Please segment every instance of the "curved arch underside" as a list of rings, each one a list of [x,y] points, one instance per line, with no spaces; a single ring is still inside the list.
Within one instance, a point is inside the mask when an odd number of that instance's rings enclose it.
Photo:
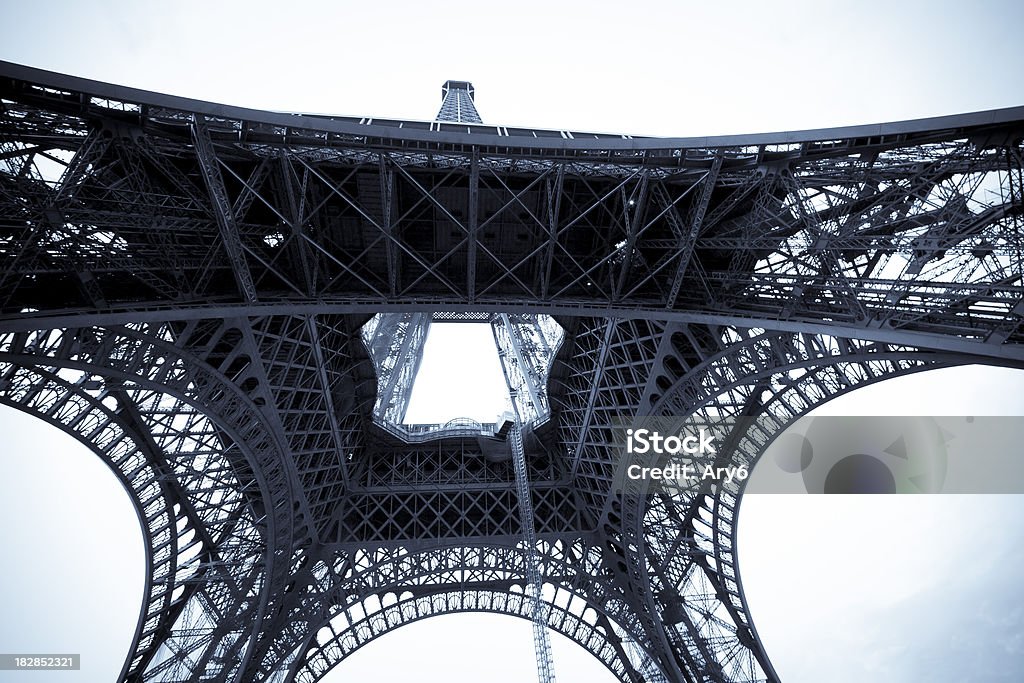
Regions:
[[[271,443],[258,436],[259,427],[230,387],[213,373],[166,344],[166,331],[140,329],[112,331],[94,329],[0,335],[0,401],[46,420],[84,442],[108,464],[129,491],[143,527],[149,571],[147,595],[133,646],[121,675],[128,680],[185,678],[204,668],[218,647],[242,660],[250,636],[243,628],[225,629],[217,623],[233,612],[239,625],[258,620],[256,613],[278,563],[267,557],[268,535],[288,528],[288,517],[254,519],[252,495],[260,496],[281,466]],[[222,409],[215,424],[203,409],[220,399]],[[260,484],[246,497],[247,482]],[[269,507],[260,497],[256,509]],[[255,451],[262,444],[270,453]]]
[[[679,495],[650,495],[629,481],[624,492],[624,547],[645,549],[625,553],[634,580],[649,582],[649,604],[655,617],[648,626],[656,632],[661,631],[667,660],[675,652],[680,674],[688,680],[708,676],[715,680],[763,680],[775,677],[746,608],[736,558],[735,527],[743,482],[712,483]],[[697,418],[713,424],[730,418],[751,417],[733,437],[728,455],[708,464],[754,466],[771,441],[802,415],[824,402],[860,386],[922,370],[965,362],[962,357],[878,344],[811,335],[797,336],[750,332],[746,339],[729,331],[733,343],[728,350],[709,360],[704,367],[682,375],[653,407],[652,414]]]
[[[616,425],[641,416],[751,417],[714,464],[753,465],[772,439],[808,409],[859,386],[934,367],[976,362],[1015,366],[1023,364],[1024,113],[1016,110],[808,134],[797,141],[760,136],[711,140],[547,139],[518,133],[404,128],[221,108],[0,64],[0,303],[0,401],[40,416],[89,445],[117,474],[133,497],[148,547],[149,582],[135,642],[120,678],[132,681],[313,681],[364,643],[408,621],[466,609],[526,615],[526,566],[512,468],[500,449],[468,436],[409,444],[372,425],[378,376],[358,332],[373,312],[550,312],[567,332],[545,387],[553,418],[530,436],[526,451],[548,625],[583,645],[623,681],[778,681],[746,607],[736,559],[735,526],[742,485],[706,483],[699,491],[658,495],[634,480],[616,486]]]
[[[530,618],[534,600],[524,593],[527,571],[525,548],[521,542],[513,546],[479,545],[435,548],[416,551],[400,548],[336,553],[330,563],[323,562],[312,568],[308,599],[321,601],[321,623],[305,636],[291,674],[302,680],[315,680],[361,646],[404,623],[436,614],[463,611],[487,611]],[[602,566],[601,549],[581,538],[567,541],[541,542],[536,550],[544,583],[540,599],[547,624],[591,652],[622,681],[659,680],[659,674],[649,666],[649,646],[638,627],[639,621],[622,591],[609,580]]]
[[[346,624],[344,633],[326,632],[333,638],[322,644],[314,654],[308,655],[306,664],[296,675],[294,680],[306,683],[322,679],[331,669],[322,667],[343,665],[344,659],[373,640],[397,629],[423,619],[457,613],[483,612],[517,617],[532,621],[532,607],[522,594],[487,591],[461,591],[414,597],[388,606],[354,624]],[[621,652],[611,644],[618,635],[606,633],[604,626],[593,626],[574,614],[562,609],[551,609],[545,622],[547,627],[571,639],[600,661],[614,675],[621,681],[648,680],[663,681],[657,669],[649,669],[643,677],[643,662],[624,660]]]

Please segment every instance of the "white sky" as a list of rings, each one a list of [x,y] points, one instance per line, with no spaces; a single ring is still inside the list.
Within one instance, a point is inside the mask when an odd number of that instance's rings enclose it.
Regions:
[[[770,3],[530,2],[489,6],[480,2],[414,3],[192,3],[0,3],[0,59],[173,94],[277,110],[432,119],[440,103],[440,85],[447,79],[473,80],[481,116],[490,123],[662,135],[696,135],[820,127],[911,118],[1024,104],[1024,44],[1019,35],[1024,5],[1012,2],[814,2]],[[1018,496],[816,497],[758,496],[745,499],[740,522],[741,567],[755,622],[783,681],[1019,680],[1024,656],[1024,600],[1020,589],[1024,508]],[[83,652],[82,673],[34,674],[31,681],[112,681],[132,636],[142,591],[142,547],[127,497],[98,460],[40,423],[4,413],[0,426],[0,652]],[[500,617],[456,616],[420,622],[369,645],[332,673],[329,680],[524,681],[534,678],[529,623]],[[829,406],[842,413],[1023,414],[1021,374],[966,368],[923,375],[863,390]],[[560,682],[611,680],[588,655],[555,637],[556,667]],[[435,362],[442,367],[469,366],[465,349],[445,345],[452,354]],[[462,396],[490,395],[475,372]],[[0,672],[0,681],[25,679]]]
[[[444,324],[432,323],[424,347],[423,359],[411,394],[405,422],[412,424],[442,424],[454,417],[468,417],[484,423],[493,422],[500,413],[507,409],[507,394],[500,363],[489,324]]]

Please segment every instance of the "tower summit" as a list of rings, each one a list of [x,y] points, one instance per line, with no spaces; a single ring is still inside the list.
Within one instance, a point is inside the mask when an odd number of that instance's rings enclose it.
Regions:
[[[481,124],[482,120],[475,107],[474,100],[475,91],[471,82],[448,80],[442,87],[442,105],[437,117],[437,121],[444,121]]]

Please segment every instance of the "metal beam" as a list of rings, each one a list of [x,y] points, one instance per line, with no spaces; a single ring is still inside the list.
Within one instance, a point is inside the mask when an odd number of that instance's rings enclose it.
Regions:
[[[893,145],[905,142],[908,136],[936,131],[968,138],[972,129],[990,127],[1024,120],[1024,106],[887,123],[755,134],[662,138],[646,138],[620,134],[574,133],[572,140],[546,129],[507,129],[501,126],[464,124],[435,126],[419,121],[368,119],[364,117],[304,116],[244,108],[173,96],[66,75],[7,62],[0,61],[0,74],[5,80],[2,93],[19,101],[28,95],[17,86],[39,85],[74,93],[87,104],[91,98],[117,100],[156,111],[194,112],[200,116],[244,122],[247,130],[283,130],[282,136],[303,131],[329,133],[340,141],[356,139],[423,148],[424,144],[447,145],[463,149],[474,145],[503,150],[520,150],[524,156],[564,157],[578,151],[591,158],[597,153],[636,155],[648,151],[661,153],[678,163],[678,150],[791,144],[806,141],[828,141],[833,148],[847,142],[849,148],[856,148],[856,142],[866,146],[871,139],[889,139]]]
[[[471,160],[468,195],[467,220],[468,241],[466,270],[467,274],[466,278],[467,298],[470,303],[475,302],[476,296],[477,253],[478,237],[479,182],[480,176],[478,153],[474,150]]]
[[[666,299],[665,308],[670,309],[674,308],[684,278],[693,256],[695,246],[710,202],[717,178],[722,166],[723,159],[721,154],[716,154],[712,167],[703,178],[701,193],[691,214],[689,225],[683,227],[684,232],[680,237],[677,249],[679,262]],[[669,213],[670,221],[679,222],[673,207]]]
[[[192,123],[192,139],[205,185],[209,193],[215,219],[217,223],[225,251],[231,264],[240,293],[243,299],[249,302],[258,302],[257,290],[245,256],[243,247],[232,209],[232,204],[228,198],[213,145],[204,116],[195,114]]]
[[[68,327],[73,325],[96,326],[122,325],[135,322],[148,323],[170,320],[194,320],[208,318],[258,317],[267,315],[314,314],[357,314],[418,312],[431,313],[435,310],[464,310],[483,313],[499,313],[546,314],[554,316],[604,317],[610,314],[621,320],[645,320],[699,324],[722,327],[755,328],[785,332],[803,332],[889,343],[1012,361],[1024,361],[1024,348],[1015,344],[987,342],[967,337],[818,320],[784,320],[754,315],[719,314],[707,312],[670,311],[638,307],[612,307],[589,304],[525,304],[521,302],[459,306],[446,302],[410,304],[382,304],[362,302],[321,304],[283,303],[234,306],[198,306],[186,308],[170,307],[124,312],[84,312],[79,314],[35,315],[27,313],[17,318],[0,318],[0,332],[19,332]]]

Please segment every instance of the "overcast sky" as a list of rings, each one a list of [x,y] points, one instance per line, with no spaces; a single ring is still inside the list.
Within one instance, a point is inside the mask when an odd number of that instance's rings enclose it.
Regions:
[[[904,119],[1024,104],[1024,5],[1015,2],[571,3],[291,3],[0,3],[0,59],[172,94],[275,110],[433,119],[440,103],[440,85],[447,79],[473,80],[481,116],[487,123],[678,136],[809,128]],[[746,592],[762,639],[784,681],[1018,681],[1024,656],[1024,599],[1020,590],[1024,509],[1018,496],[818,497],[757,496],[744,501],[740,522],[740,558]],[[82,673],[34,674],[31,681],[103,681],[115,677],[134,630],[144,580],[141,540],[127,497],[99,460],[53,429],[6,411],[0,428],[0,652],[83,652]],[[527,681],[534,677],[529,623],[500,617],[457,616],[419,622],[366,647],[332,673],[328,680]],[[998,370],[962,369],[925,374],[859,391],[828,406],[838,413],[1024,414],[1022,375]],[[473,353],[434,334],[415,402],[452,407],[446,388],[478,407],[500,390],[500,378],[474,364]],[[555,636],[556,669],[561,682],[612,680],[588,655]],[[22,681],[25,677],[0,673],[0,680]],[[451,375],[465,369],[466,385]]]

